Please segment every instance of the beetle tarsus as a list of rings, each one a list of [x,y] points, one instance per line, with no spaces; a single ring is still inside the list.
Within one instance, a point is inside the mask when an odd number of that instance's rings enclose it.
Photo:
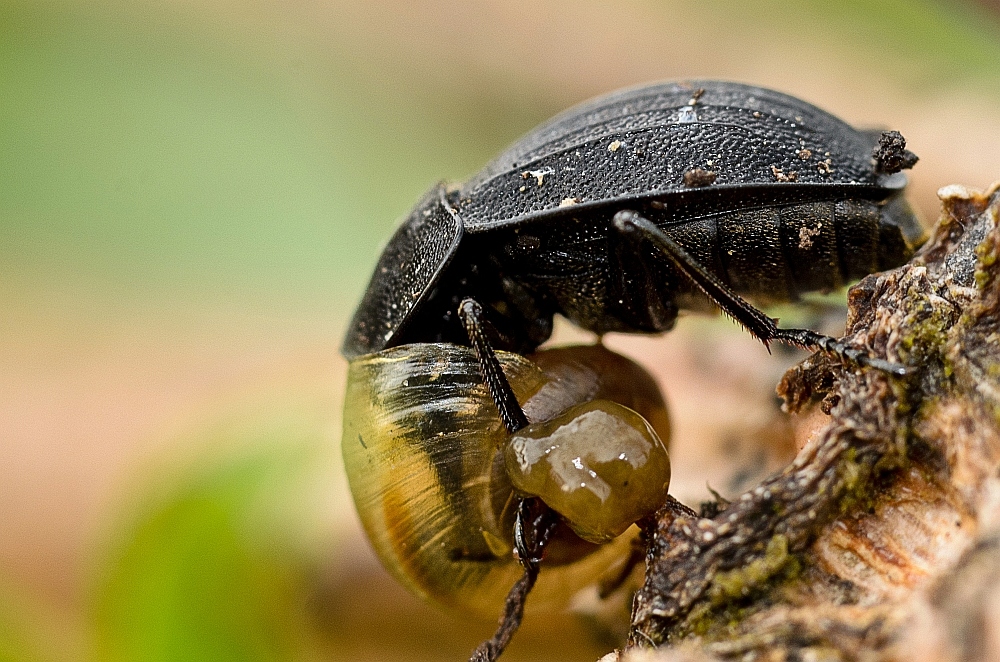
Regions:
[[[500,413],[501,419],[508,433],[513,433],[527,426],[529,422],[519,404],[487,337],[485,327],[486,322],[481,305],[473,299],[467,297],[459,304],[458,313],[479,362],[483,379]]]
[[[802,348],[825,351],[856,365],[867,366],[901,378],[909,373],[907,368],[899,364],[870,356],[862,350],[849,347],[839,340],[807,329],[780,329],[774,320],[742,298],[717,276],[707,269],[661,229],[635,211],[624,210],[614,214],[613,225],[616,231],[634,243],[649,242],[682,274],[687,278],[719,308],[767,347],[770,341],[774,340]]]
[[[513,586],[507,597],[497,630],[493,636],[479,645],[470,658],[470,662],[493,662],[502,654],[519,627],[523,618],[524,607],[527,597],[537,580],[539,570],[537,564],[530,567],[526,567],[523,575]]]
[[[523,617],[526,600],[537,579],[543,554],[559,520],[553,511],[536,498],[528,498],[520,501],[515,522],[515,540],[519,559],[524,569],[524,574],[512,587],[506,599],[496,632],[490,639],[479,645],[470,658],[470,662],[494,662],[504,650],[519,627]]]
[[[818,349],[845,359],[849,362],[857,365],[866,366],[897,377],[906,377],[911,371],[906,367],[897,363],[873,357],[859,349],[847,346],[843,342],[829,336],[823,335],[807,329],[776,329],[773,338],[785,343],[809,349]]]

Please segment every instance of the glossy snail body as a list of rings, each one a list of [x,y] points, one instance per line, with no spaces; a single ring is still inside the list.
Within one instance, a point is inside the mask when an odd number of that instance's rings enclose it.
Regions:
[[[505,456],[511,440],[502,425],[472,349],[456,345],[429,343],[406,345],[359,357],[350,364],[344,422],[343,453],[350,485],[361,520],[380,559],[398,580],[419,596],[450,608],[494,618],[522,569],[512,552],[514,511],[518,495],[538,496],[557,512],[569,512],[551,540],[531,602],[533,608],[560,607],[579,590],[606,574],[613,574],[628,557],[635,530],[615,538],[623,518],[639,518],[622,503],[662,503],[669,480],[669,464],[664,443],[670,433],[665,404],[652,378],[640,366],[598,345],[548,350],[528,357],[499,351],[497,357],[532,426],[520,434],[520,448],[537,459],[552,457],[546,451],[570,438],[579,445],[559,476],[547,463],[520,460],[529,479],[534,476],[537,487],[516,492],[512,483]],[[592,490],[595,481],[602,480],[611,498],[603,514]],[[569,483],[565,469],[581,466],[583,488]],[[615,436],[632,437],[631,447],[616,448]],[[573,525],[601,545],[581,539],[569,526]],[[577,510],[586,521],[573,520]]]

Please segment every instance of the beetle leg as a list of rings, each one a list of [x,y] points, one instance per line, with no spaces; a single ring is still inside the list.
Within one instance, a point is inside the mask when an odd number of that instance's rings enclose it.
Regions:
[[[526,600],[537,579],[544,550],[559,520],[553,511],[536,498],[530,498],[519,501],[515,527],[515,533],[519,558],[524,568],[524,573],[508,593],[496,632],[490,639],[479,645],[470,658],[470,662],[494,662],[504,650],[519,627],[522,620]]]
[[[742,298],[720,279],[697,261],[681,246],[652,222],[633,211],[623,210],[615,214],[613,224],[616,231],[635,242],[648,241],[725,313],[763,343],[767,347],[770,341],[775,340],[799,347],[828,352],[856,364],[868,366],[898,376],[905,376],[908,370],[899,364],[876,358],[831,337],[806,329],[780,329],[774,320]]]
[[[518,502],[514,528],[514,540],[519,560],[524,568],[524,574],[513,586],[508,594],[495,635],[478,646],[469,662],[493,662],[503,651],[519,627],[522,620],[526,600],[537,579],[544,550],[558,522],[556,514],[537,498],[526,498]],[[500,413],[501,420],[510,434],[527,426],[529,422],[520,406],[486,335],[482,307],[473,299],[467,298],[460,303],[458,312],[478,359],[483,378]]]
[[[630,556],[616,574],[603,579],[598,585],[598,596],[602,601],[622,586],[637,565],[645,560],[650,538],[654,535],[660,521],[670,521],[666,518],[679,516],[693,518],[698,518],[699,514],[670,495],[667,495],[665,502],[658,512],[646,516],[636,522],[640,532],[638,536],[632,540]]]
[[[510,435],[527,426],[529,422],[521,408],[485,333],[482,307],[475,300],[468,298],[462,301],[459,307],[459,313],[479,362],[483,378],[499,411],[501,419]],[[546,515],[552,520],[551,511],[536,499],[523,499],[518,503],[514,529],[514,539],[519,558],[527,570],[531,564],[537,565],[536,557],[540,557],[545,541],[538,545],[537,551],[533,551],[534,543],[539,537],[539,527]],[[536,512],[541,505],[541,513],[529,518],[533,505]]]
[[[541,560],[542,555],[555,526],[558,520],[553,511],[537,497],[523,499],[519,501],[515,522],[515,538],[519,560],[526,569],[532,566],[537,567]]]
[[[524,606],[528,595],[536,582],[538,574],[537,565],[533,570],[525,569],[525,573],[513,586],[507,597],[497,630],[493,636],[479,645],[470,657],[470,662],[492,662],[497,659],[504,650],[519,627],[523,617]]]
[[[519,404],[487,337],[482,308],[474,299],[466,298],[460,303],[458,312],[478,360],[484,381],[500,413],[501,420],[509,433],[513,433],[527,426],[529,422]]]
[[[632,574],[636,566],[645,560],[646,550],[646,542],[637,536],[632,542],[630,549],[629,556],[619,569],[611,576],[602,578],[598,585],[598,596],[600,600],[605,600],[616,591],[623,586]]]

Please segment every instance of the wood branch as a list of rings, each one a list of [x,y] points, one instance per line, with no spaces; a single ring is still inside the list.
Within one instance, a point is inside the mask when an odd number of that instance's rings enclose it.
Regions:
[[[913,369],[905,379],[841,364],[824,355],[815,354],[787,372],[778,389],[790,414],[817,419],[795,460],[783,471],[749,490],[709,519],[665,508],[650,529],[645,582],[635,598],[627,659],[700,660],[1000,660],[1000,505],[1000,192],[996,186],[984,194],[954,185],[940,191],[944,211],[928,242],[907,266],[868,277],[850,291],[847,343]]]

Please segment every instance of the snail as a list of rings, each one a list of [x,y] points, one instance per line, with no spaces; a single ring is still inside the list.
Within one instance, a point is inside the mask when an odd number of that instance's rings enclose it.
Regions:
[[[581,588],[620,572],[630,557],[637,528],[631,525],[664,502],[669,482],[669,420],[665,403],[652,377],[636,363],[599,345],[549,349],[527,356],[504,352],[495,354],[531,425],[512,434],[507,433],[480,373],[480,365],[472,348],[446,343],[423,343],[398,346],[358,357],[349,366],[342,449],[351,491],[362,523],[379,558],[396,579],[418,596],[453,610],[495,618],[522,569],[513,551],[515,510],[522,497],[537,497],[559,515],[531,598],[531,610],[562,609]]]

